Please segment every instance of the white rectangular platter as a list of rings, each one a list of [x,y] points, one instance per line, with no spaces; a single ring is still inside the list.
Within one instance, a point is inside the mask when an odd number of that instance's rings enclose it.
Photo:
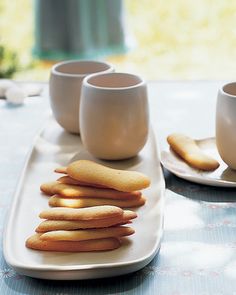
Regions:
[[[95,159],[84,150],[79,136],[73,135],[66,132],[51,118],[46,127],[37,137],[28,158],[12,204],[4,236],[3,251],[7,263],[21,274],[37,278],[60,280],[73,280],[90,279],[114,276],[128,273],[139,270],[149,263],[158,252],[163,231],[163,203],[165,186],[155,139],[152,130],[147,143],[138,156],[128,160],[121,161],[105,162]],[[53,172],[56,167],[65,165],[77,159],[90,159],[114,168],[140,171],[148,175],[151,180],[151,186],[143,192],[147,200],[146,204],[142,207],[135,209],[138,215],[131,225],[135,230],[135,234],[125,240],[124,244],[118,249],[112,251],[83,253],[48,252],[31,250],[25,247],[25,240],[34,233],[36,227],[41,221],[38,216],[41,211],[48,208],[48,197],[40,193],[39,187],[41,183],[57,179],[59,176]]]

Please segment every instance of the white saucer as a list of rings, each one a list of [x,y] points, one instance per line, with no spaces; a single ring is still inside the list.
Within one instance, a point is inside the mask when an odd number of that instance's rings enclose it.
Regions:
[[[167,151],[162,151],[161,156],[161,162],[164,167],[171,172],[177,176],[186,180],[202,184],[214,186],[229,187],[236,187],[236,171],[231,169],[223,162],[218,153],[215,141],[215,138],[207,138],[196,141],[199,147],[206,153],[210,155],[216,159],[220,164],[219,168],[214,171],[207,172],[195,169],[191,167],[184,161],[174,153],[171,149]]]

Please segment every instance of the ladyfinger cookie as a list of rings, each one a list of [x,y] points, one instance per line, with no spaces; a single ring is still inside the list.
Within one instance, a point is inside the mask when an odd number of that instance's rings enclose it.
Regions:
[[[112,227],[95,229],[87,229],[67,231],[64,230],[52,231],[45,233],[40,236],[40,239],[47,241],[76,241],[89,240],[106,238],[115,237],[119,237],[132,235],[135,231],[131,227],[121,226],[116,226]]]
[[[113,250],[119,247],[120,247],[121,244],[118,238],[109,238],[89,240],[79,241],[49,241],[40,239],[41,235],[42,234],[35,234],[27,239],[26,242],[26,247],[36,250],[47,251],[71,252],[83,252],[98,251]]]
[[[58,181],[52,181],[50,182],[44,183],[40,185],[40,189],[44,194],[49,195],[54,195],[55,193],[55,189],[54,191],[55,186],[56,186],[61,183],[57,182]]]
[[[146,200],[143,196],[133,199],[120,200],[100,198],[64,198],[59,195],[54,195],[49,198],[49,206],[54,207],[60,207],[77,208],[81,208],[97,206],[109,205],[116,206],[122,208],[128,208],[137,207],[141,206],[145,204]]]
[[[54,171],[54,172],[62,174],[67,174],[67,167],[61,166],[62,167],[57,167]]]
[[[94,187],[103,188],[107,188],[107,187],[100,185],[96,184],[88,183],[81,181],[76,180],[67,175],[66,175],[64,176],[63,176],[57,179],[57,181],[64,184],[68,184],[84,186]]]
[[[140,172],[120,170],[107,167],[103,165],[87,160],[80,160],[69,164],[67,168],[67,172],[69,176],[80,181],[102,185],[115,189],[119,191],[130,192],[140,190],[146,188],[150,185],[150,181],[148,177]]]
[[[49,195],[58,194],[64,197],[88,197],[99,198],[120,199],[135,199],[141,196],[141,192],[137,191],[131,192],[121,192],[113,189],[105,188],[98,188],[82,186],[74,185],[64,184],[57,182],[48,182],[50,183],[45,183],[41,185],[40,189],[46,194]]]
[[[102,228],[123,224],[125,224],[131,220],[136,218],[137,216],[138,215],[134,212],[129,210],[124,210],[122,216],[119,216],[102,219],[90,220],[73,221],[61,220],[46,220],[40,223],[36,229],[36,232],[44,232],[60,230],[72,230],[81,229],[98,228]]]
[[[120,208],[115,206],[111,206],[107,205],[108,206],[97,206],[86,208],[77,208],[79,209],[71,208],[53,208],[46,210],[42,211],[39,215],[39,217],[43,219],[60,220],[91,220],[109,218],[123,215],[123,210]]]
[[[167,140],[170,146],[173,150],[175,152],[182,158],[191,166],[198,169],[208,171],[214,170],[218,168],[219,167],[219,163],[213,158],[207,155],[201,150],[193,139],[189,137],[182,134],[175,133],[168,136]]]

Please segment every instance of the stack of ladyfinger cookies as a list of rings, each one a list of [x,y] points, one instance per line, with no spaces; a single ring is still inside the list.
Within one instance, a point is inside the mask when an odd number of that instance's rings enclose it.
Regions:
[[[139,190],[149,186],[149,179],[141,173],[121,170],[112,169],[90,161],[84,160],[71,163],[68,167],[64,167],[56,169],[55,172],[65,173],[65,175],[59,178],[57,181],[45,183],[41,185],[41,191],[50,196],[49,201],[49,205],[52,207],[64,207],[79,208],[103,205],[112,205],[124,208],[128,208],[142,206],[145,202],[145,198]]]
[[[145,204],[145,199],[140,190],[146,188],[150,185],[150,179],[145,175],[138,172],[113,169],[87,160],[81,160],[72,163],[65,167],[56,168],[55,172],[66,174],[55,181],[42,184],[40,188],[43,193],[50,196],[49,200],[49,204],[52,208],[44,211],[39,214],[40,218],[45,219],[36,229],[36,234],[27,239],[26,246],[32,249],[51,251],[61,251],[74,252],[112,250],[118,248],[122,242],[122,237],[131,235],[135,232],[132,228],[123,225],[131,222],[131,220],[137,217],[137,213],[123,208],[139,207]]]

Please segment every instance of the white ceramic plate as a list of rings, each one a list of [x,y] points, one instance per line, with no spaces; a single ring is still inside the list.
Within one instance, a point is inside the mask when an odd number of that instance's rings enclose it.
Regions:
[[[25,247],[25,240],[34,233],[35,228],[41,221],[38,217],[39,213],[48,207],[48,198],[39,192],[40,184],[47,181],[54,180],[59,176],[52,171],[57,167],[78,159],[93,159],[83,148],[79,137],[65,132],[51,119],[47,127],[37,138],[30,153],[14,198],[4,236],[3,250],[6,262],[18,272],[25,275],[38,278],[62,280],[85,279],[107,277],[129,273],[140,269],[150,262],[158,252],[163,229],[163,208],[164,180],[154,137],[152,131],[146,145],[138,157],[125,161],[105,162],[106,165],[116,168],[140,171],[148,175],[151,179],[151,187],[143,191],[148,201],[143,207],[136,209],[139,218],[134,220],[132,225],[136,232],[133,236],[126,239],[123,246],[113,251],[86,253],[47,252],[31,250]]]
[[[236,187],[236,171],[231,169],[223,162],[218,153],[216,145],[215,138],[207,138],[196,141],[199,146],[203,151],[212,156],[217,160],[218,160],[220,164],[219,168],[214,171],[210,172],[206,172],[195,169],[191,167],[179,157],[171,150],[161,152],[161,161],[163,166],[168,170],[177,176],[184,179],[197,183],[214,186],[231,187]]]

